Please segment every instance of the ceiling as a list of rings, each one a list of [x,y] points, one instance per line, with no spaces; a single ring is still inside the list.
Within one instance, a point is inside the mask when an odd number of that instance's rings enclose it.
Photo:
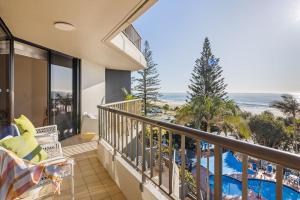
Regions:
[[[14,36],[19,38],[63,53],[90,61],[113,69],[134,70],[142,67],[140,63],[136,61],[129,56],[113,47],[110,42],[112,39],[134,20],[154,4],[157,0],[76,0],[0,0],[0,16],[6,24]],[[62,21],[70,23],[76,27],[75,31],[68,32],[56,29],[53,24],[58,21]]]

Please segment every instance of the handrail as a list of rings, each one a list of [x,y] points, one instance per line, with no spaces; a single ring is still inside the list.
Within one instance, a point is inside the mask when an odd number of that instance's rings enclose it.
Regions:
[[[119,110],[114,109],[103,106],[98,105],[98,108],[114,113],[132,118],[160,127],[180,133],[188,137],[205,141],[212,144],[217,145],[255,157],[260,159],[269,161],[274,163],[279,164],[292,169],[300,170],[300,156],[295,154],[276,149],[271,148],[256,144],[252,144],[247,142],[234,139],[213,134],[180,125],[175,124],[148,118],[143,116],[137,115]]]
[[[127,103],[141,101],[141,99],[131,99],[133,100],[129,100],[114,102],[110,103],[101,105],[98,106],[101,106],[108,107],[121,104],[123,103]]]
[[[295,154],[267,147],[217,135],[175,124],[148,118],[141,115],[141,99],[128,101],[118,102],[111,104],[98,106],[99,122],[99,138],[103,139],[113,147],[115,156],[117,152],[142,175],[142,182],[147,178],[161,190],[174,200],[178,197],[183,200],[188,196],[194,199],[209,199],[212,197],[216,200],[222,199],[222,175],[223,161],[222,159],[224,150],[230,150],[236,152],[242,164],[242,171],[241,175],[242,183],[242,200],[248,199],[248,179],[250,175],[248,172],[249,165],[248,164],[249,157],[252,157],[276,164],[276,200],[282,199],[283,195],[283,173],[285,168],[289,168],[293,170],[300,170],[300,156]],[[196,165],[195,177],[193,175],[194,183],[187,179],[183,174],[189,173],[191,162],[186,162],[186,138],[193,139],[195,149]],[[214,156],[214,187],[210,188],[210,183],[206,181],[211,173],[209,165],[209,161],[211,152]],[[203,158],[207,159],[205,170],[206,179],[201,173],[202,169],[200,163]],[[180,154],[180,159],[173,160],[173,155],[174,151]],[[202,141],[208,144],[213,144],[214,148],[210,149],[209,145],[201,146]],[[168,173],[163,175],[164,171],[164,166],[168,169]],[[163,134],[168,141],[162,141]],[[173,180],[176,180],[176,188],[173,184]],[[176,173],[175,169],[179,170],[180,174]],[[162,180],[168,178],[168,183]],[[177,190],[176,195],[172,191]],[[188,163],[189,170],[186,170],[187,166]],[[156,172],[154,173],[154,167],[156,167]],[[176,139],[176,143],[172,141]]]

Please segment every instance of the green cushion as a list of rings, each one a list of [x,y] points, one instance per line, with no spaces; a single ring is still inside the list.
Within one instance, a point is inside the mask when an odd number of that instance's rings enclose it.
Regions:
[[[35,135],[36,131],[36,130],[33,124],[32,123],[26,116],[22,115],[19,118],[15,119],[14,120],[14,121],[18,127],[21,135],[26,132],[28,132],[32,134],[33,135]]]
[[[2,140],[0,140],[0,146],[1,146],[15,153],[18,157],[37,163],[43,160],[47,159],[48,155],[47,154],[41,147],[38,143],[34,136],[30,133],[26,131],[23,135],[10,138]]]

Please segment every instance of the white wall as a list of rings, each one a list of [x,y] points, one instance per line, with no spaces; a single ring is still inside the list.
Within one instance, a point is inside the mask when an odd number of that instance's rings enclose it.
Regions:
[[[102,164],[111,177],[115,182],[118,186],[124,195],[128,200],[168,200],[169,198],[164,195],[160,190],[147,180],[143,185],[143,190],[140,189],[141,184],[142,180],[141,174],[137,172],[134,168],[125,161],[120,154],[116,154],[113,162],[113,150],[111,146],[103,140],[100,140],[98,144],[98,156],[99,160]]]
[[[105,103],[105,67],[95,64],[89,62],[85,60],[81,60],[81,86],[82,90],[81,97],[81,108],[82,114],[86,112],[90,114],[97,115],[97,105],[102,104],[100,103]]]

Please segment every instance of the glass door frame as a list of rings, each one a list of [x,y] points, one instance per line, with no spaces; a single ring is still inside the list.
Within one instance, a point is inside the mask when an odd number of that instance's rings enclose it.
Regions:
[[[52,106],[51,103],[51,91],[52,93],[51,82],[52,78],[51,76],[52,70],[51,72],[52,66],[51,68],[52,63],[51,61],[52,55],[57,55],[72,59],[72,103],[73,107],[72,112],[73,110],[72,124],[74,129],[75,129],[74,133],[76,134],[80,133],[81,129],[81,60],[77,58],[52,50],[49,50],[48,57],[48,121],[49,125],[51,123],[50,112]]]
[[[8,66],[6,66],[8,71],[8,88],[4,89],[4,87],[2,92],[8,93],[8,104],[7,108],[8,112],[7,114],[8,116],[8,120],[11,122],[14,118],[14,75],[14,38],[10,31],[0,16],[0,26],[6,35],[5,41],[9,41],[9,53]]]
[[[9,121],[12,122],[15,116],[14,115],[14,41],[15,41],[44,50],[48,52],[48,58],[47,63],[48,61],[47,80],[48,84],[47,88],[48,92],[47,102],[48,116],[48,123],[50,122],[49,111],[50,107],[51,107],[50,103],[51,97],[51,54],[56,53],[54,54],[59,54],[73,59],[73,73],[72,77],[73,87],[73,96],[74,94],[73,101],[74,109],[73,126],[76,130],[75,129],[75,134],[80,133],[81,129],[81,60],[78,58],[70,56],[43,46],[39,45],[33,43],[13,36],[6,25],[4,21],[0,18],[0,26],[4,31],[7,35],[6,41],[7,39],[10,45],[9,46],[9,63],[8,70],[9,74],[8,79],[8,83],[9,87],[7,91],[9,94],[8,111],[9,109]]]

